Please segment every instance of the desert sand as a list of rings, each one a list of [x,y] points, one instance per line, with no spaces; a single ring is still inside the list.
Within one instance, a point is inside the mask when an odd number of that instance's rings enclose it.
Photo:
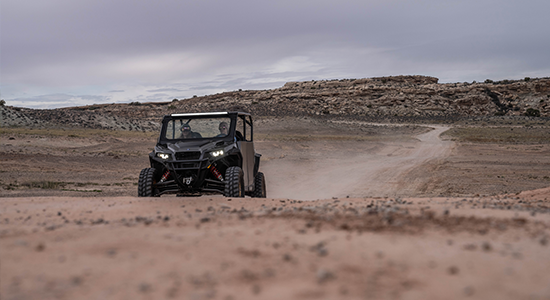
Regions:
[[[135,185],[140,169],[148,166],[147,154],[157,140],[154,135],[121,135],[117,133],[74,131],[69,135],[42,131],[29,134],[15,131],[2,134],[2,174],[0,196],[0,299],[464,299],[550,299],[550,193],[548,144],[478,144],[454,140],[445,134],[449,126],[430,126],[363,124],[350,126],[339,124],[319,124],[307,119],[296,123],[260,120],[255,148],[263,155],[261,169],[267,177],[268,198],[227,198],[222,196],[138,198]]]

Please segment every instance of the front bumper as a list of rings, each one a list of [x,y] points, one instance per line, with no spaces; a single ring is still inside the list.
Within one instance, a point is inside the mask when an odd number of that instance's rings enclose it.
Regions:
[[[212,179],[210,168],[212,168],[213,161],[207,158],[203,158],[199,157],[198,159],[191,159],[167,161],[163,161],[158,159],[154,159],[157,164],[162,164],[164,171],[164,173],[169,172],[168,180],[162,181],[162,179],[156,183],[156,188],[158,192],[157,195],[178,193],[183,194],[223,193],[224,193],[225,183],[217,179]]]

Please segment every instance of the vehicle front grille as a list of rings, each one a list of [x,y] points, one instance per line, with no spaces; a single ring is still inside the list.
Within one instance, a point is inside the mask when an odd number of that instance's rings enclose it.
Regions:
[[[197,151],[190,151],[188,152],[177,152],[175,155],[176,160],[195,160],[200,158],[201,154],[201,152]]]
[[[175,162],[173,165],[175,169],[198,169],[200,164],[201,163],[180,163]]]

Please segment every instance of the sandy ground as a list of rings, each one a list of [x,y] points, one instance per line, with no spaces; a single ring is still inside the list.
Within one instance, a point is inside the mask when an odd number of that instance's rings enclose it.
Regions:
[[[481,145],[453,142],[439,138],[445,127],[389,129],[373,126],[359,135],[352,131],[340,134],[343,129],[328,129],[317,135],[305,135],[299,130],[291,136],[276,136],[268,130],[260,133],[256,147],[263,155],[262,171],[266,173],[269,199],[227,198],[215,195],[192,198],[169,196],[151,199],[134,197],[139,170],[147,165],[147,153],[154,143],[138,136],[51,136],[42,134],[2,136],[0,219],[0,299],[416,299],[550,299],[550,190],[548,180],[548,145]],[[372,135],[368,130],[385,132]]]

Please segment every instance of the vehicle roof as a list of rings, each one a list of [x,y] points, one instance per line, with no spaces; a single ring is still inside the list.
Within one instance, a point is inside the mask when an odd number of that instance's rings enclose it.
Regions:
[[[241,115],[250,116],[250,113],[242,112],[206,112],[204,113],[180,113],[172,114],[169,116],[174,117],[184,117],[203,116],[209,116],[228,115]]]

